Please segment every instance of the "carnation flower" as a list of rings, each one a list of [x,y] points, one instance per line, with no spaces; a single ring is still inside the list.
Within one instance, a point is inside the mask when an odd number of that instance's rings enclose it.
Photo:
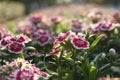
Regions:
[[[24,22],[26,21],[18,23],[17,28],[16,26],[16,31],[20,33],[28,34],[29,36],[35,29],[35,27],[32,23],[28,22]]]
[[[25,43],[28,43],[31,39],[26,36],[22,34],[19,35],[15,37],[11,36],[12,37],[8,37],[1,39],[0,43],[0,47],[8,47],[8,51],[14,53],[18,53],[22,52],[24,47],[25,47]]]
[[[83,29],[84,25],[82,21],[75,19],[77,20],[72,20],[72,24],[73,22],[71,30],[76,32],[84,30]]]
[[[84,36],[82,34],[80,37],[80,33],[76,36],[72,38],[74,39],[71,39],[71,42],[76,49],[88,49],[89,47],[89,42],[83,39]]]
[[[18,59],[20,58],[16,59],[10,63],[0,67],[0,71],[2,72],[0,72],[2,75],[5,71],[8,75],[4,75],[7,76],[3,79],[7,80],[5,79],[10,80],[39,80],[39,78],[48,79],[49,79],[49,75],[48,74],[44,72],[39,70],[39,68],[38,68],[33,64],[32,64],[27,61],[23,59]],[[12,70],[9,70],[10,69]]]
[[[100,28],[102,31],[106,31],[106,30],[110,31],[111,30],[115,27],[113,23],[109,22],[103,22],[102,24],[101,22]]]
[[[22,69],[24,70],[15,70],[12,75],[11,73],[10,76],[11,80],[35,80],[34,78],[35,76],[33,75],[35,74],[30,71],[31,70],[26,69]]]
[[[40,36],[40,39],[39,37],[38,41],[41,46],[43,46],[49,43],[50,39],[50,37],[48,36]]]
[[[62,20],[62,18],[58,16],[55,16],[51,18],[51,21],[55,23],[60,23]]]
[[[23,49],[25,46],[23,43],[13,42],[9,44],[8,47],[9,52],[13,53],[17,53],[15,54],[20,53],[24,50]]]
[[[0,45],[1,47],[5,47],[8,46],[9,42],[10,44],[10,40],[8,40],[12,37],[7,37],[0,40]]]
[[[42,21],[43,21],[44,18],[43,14],[37,13],[38,14],[34,14],[30,16],[29,20],[34,23],[38,23]]]
[[[53,33],[52,33],[47,30],[44,30],[40,29],[38,30],[31,35],[31,37],[33,40],[37,40],[40,45],[40,46],[44,46],[44,45],[48,44],[53,37]]]
[[[55,50],[54,50],[47,54],[47,56],[55,55],[56,54],[60,52],[60,51],[61,50],[57,49]]]
[[[37,56],[38,57],[43,56],[45,55],[39,52],[33,52],[30,54]]]
[[[64,42],[64,40],[67,40],[70,34],[70,32],[65,33],[67,34],[63,33],[60,33],[57,38],[54,42],[53,44],[55,48],[59,46],[59,44]]]
[[[1,38],[4,38],[13,36],[11,32],[5,28],[3,28],[0,30]],[[3,27],[4,27],[4,26],[3,25]]]
[[[33,32],[35,33],[31,34],[30,38],[34,40],[38,39],[40,36],[37,32]]]

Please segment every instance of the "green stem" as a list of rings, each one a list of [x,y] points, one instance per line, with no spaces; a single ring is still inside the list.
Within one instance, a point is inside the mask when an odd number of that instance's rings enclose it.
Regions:
[[[63,55],[63,51],[62,49],[60,56],[58,60],[58,75],[60,80],[62,80],[61,72],[62,70],[62,65],[61,60]]]
[[[74,80],[77,80],[76,71],[76,59],[77,55],[76,50],[71,51],[73,52],[73,59],[74,63],[73,68],[73,73],[74,77],[73,75]]]

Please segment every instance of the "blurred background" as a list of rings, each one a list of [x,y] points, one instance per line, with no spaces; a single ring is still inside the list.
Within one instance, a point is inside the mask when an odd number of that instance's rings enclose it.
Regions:
[[[0,23],[10,20],[13,20],[19,17],[22,17],[29,14],[34,12],[42,10],[40,11],[42,11],[46,9],[51,10],[56,8],[56,6],[63,6],[58,8],[60,8],[66,10],[70,9],[69,10],[69,11],[76,8],[76,11],[74,12],[75,11],[71,11],[75,13],[76,13],[77,9],[77,8],[79,5],[83,5],[83,7],[85,6],[82,4],[85,4],[98,5],[106,7],[111,7],[117,9],[119,8],[120,0],[108,0],[110,1],[106,0],[0,0]],[[45,11],[48,12],[49,14],[49,11]],[[67,6],[68,8],[65,7]],[[49,8],[52,7],[54,8]],[[94,5],[93,7],[95,7]],[[89,8],[88,6],[87,8]]]

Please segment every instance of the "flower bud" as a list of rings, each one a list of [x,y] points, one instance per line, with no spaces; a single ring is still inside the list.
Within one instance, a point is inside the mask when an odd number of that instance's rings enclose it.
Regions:
[[[94,62],[92,62],[91,61],[90,66],[94,66]]]
[[[116,54],[116,50],[114,48],[110,48],[112,49],[109,49],[109,54],[112,55]]]
[[[101,57],[104,58],[106,57],[106,54],[104,52]]]

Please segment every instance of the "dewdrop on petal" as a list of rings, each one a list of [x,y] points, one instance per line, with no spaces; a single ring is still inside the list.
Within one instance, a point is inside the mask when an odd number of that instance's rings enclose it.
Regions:
[[[116,50],[114,48],[110,48],[112,49],[109,49],[109,54],[112,55],[116,54]]]

